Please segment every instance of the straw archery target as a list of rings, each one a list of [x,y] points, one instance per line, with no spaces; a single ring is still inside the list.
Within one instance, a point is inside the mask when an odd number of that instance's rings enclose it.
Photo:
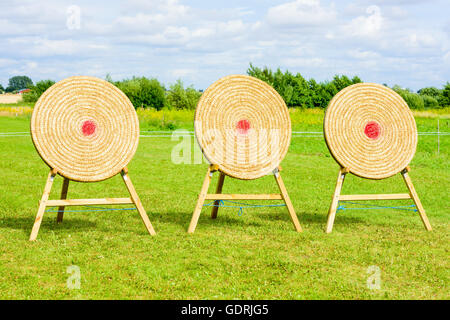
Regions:
[[[375,179],[382,179],[392,176],[404,169],[410,162],[415,154],[418,137],[415,120],[407,104],[396,92],[382,85],[369,83],[360,83],[348,87],[342,90],[331,100],[325,113],[324,126],[325,140],[332,155],[341,166],[349,169],[351,173],[364,178]]]
[[[291,133],[291,124],[288,109],[283,99],[271,86],[260,80],[249,76],[237,75],[231,75],[220,79],[211,85],[203,94],[198,104],[195,115],[195,136],[205,156],[210,163],[219,165],[220,170],[227,175],[241,179],[256,179],[269,173],[278,166],[286,154],[290,143]]]
[[[31,133],[33,142],[39,154],[46,163],[64,177],[75,181],[90,182],[103,180],[113,176],[121,171],[131,160],[137,148],[139,139],[139,124],[137,115],[131,102],[123,92],[109,82],[92,77],[82,76],[68,78],[57,83],[47,90],[40,98],[36,104],[31,118]]]

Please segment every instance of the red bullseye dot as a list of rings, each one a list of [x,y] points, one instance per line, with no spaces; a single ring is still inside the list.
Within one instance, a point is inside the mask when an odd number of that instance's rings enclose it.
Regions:
[[[371,121],[367,123],[365,127],[364,132],[368,138],[373,139],[377,139],[379,136],[381,132],[381,128],[379,124],[378,123],[374,121]]]
[[[83,122],[82,127],[81,129],[84,136],[90,136],[94,134],[96,130],[96,124],[94,121],[88,120]]]
[[[247,134],[249,129],[250,129],[250,124],[248,120],[244,119],[245,120],[240,120],[237,124],[237,129],[238,133],[243,134]]]

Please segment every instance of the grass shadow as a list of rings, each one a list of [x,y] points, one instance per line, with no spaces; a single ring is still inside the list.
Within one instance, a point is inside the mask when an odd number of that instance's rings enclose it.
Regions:
[[[56,223],[56,219],[44,219],[41,225],[40,230],[44,229],[49,230],[62,230],[69,229],[74,231],[92,228],[96,228],[97,223],[90,221],[76,218],[74,219],[68,219],[60,223]],[[33,226],[34,220],[31,218],[9,217],[7,218],[2,218],[1,220],[0,229],[9,229],[22,230],[24,233],[29,234]]]
[[[215,225],[220,223],[229,225],[250,226],[261,226],[262,224],[258,222],[249,220],[250,219],[245,220],[241,217],[237,216],[232,216],[229,214],[221,214],[219,213],[216,219],[211,219],[211,209],[204,209],[201,213],[197,226],[202,225]],[[157,225],[159,222],[172,224],[180,226],[182,229],[187,230],[191,220],[192,216],[192,212],[183,212],[179,211],[175,212],[171,211],[173,212],[168,212],[163,215],[153,216],[150,213],[149,216],[152,224]]]
[[[302,225],[303,223],[310,224],[321,224],[326,225],[327,221],[327,214],[315,214],[307,212],[297,211],[296,213],[299,220]],[[289,214],[286,210],[285,213],[263,212],[258,215],[263,219],[274,221],[292,221]],[[337,214],[336,219],[343,223],[360,223],[365,220],[355,217],[351,217]]]

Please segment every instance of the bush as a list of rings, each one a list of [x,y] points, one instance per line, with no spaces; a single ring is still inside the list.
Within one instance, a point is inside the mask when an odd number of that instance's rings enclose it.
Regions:
[[[418,94],[422,96],[429,96],[437,100],[438,100],[441,94],[442,94],[442,90],[438,89],[434,87],[428,87],[418,90]]]
[[[144,108],[151,107],[159,110],[163,108],[165,104],[165,88],[161,85],[157,79],[150,79],[143,77],[132,77],[134,78],[121,81],[116,83],[116,86],[124,92],[128,97],[134,106],[135,108],[144,107]]]
[[[418,94],[414,93],[409,89],[402,88],[398,85],[394,85],[392,89],[400,95],[405,101],[408,105],[410,109],[421,110],[425,109],[424,108],[424,102],[423,97]]]
[[[422,110],[424,109],[424,103],[423,99],[420,95],[413,93],[409,93],[404,96],[404,100],[406,101],[408,105],[411,109]]]
[[[51,80],[41,80],[43,81],[38,81],[35,85],[30,88],[31,91],[27,92],[22,95],[22,98],[24,102],[36,102],[44,92],[54,84],[55,84],[55,81]]]
[[[424,108],[427,109],[431,109],[440,108],[440,106],[437,99],[433,97],[428,95],[421,95],[422,98],[424,103]]]
[[[360,78],[356,76],[351,79],[344,75],[336,75],[331,82],[324,82],[318,83],[313,79],[307,80],[299,73],[294,75],[288,71],[283,73],[279,68],[274,72],[266,66],[262,69],[254,66],[250,63],[247,74],[266,82],[276,90],[284,100],[288,107],[315,108],[326,108],[329,102],[335,94],[344,88],[350,85],[361,82]]]
[[[184,89],[183,81],[179,80],[176,83],[171,85],[166,97],[167,106],[172,109],[195,109],[198,102],[202,94],[191,86]]]
[[[447,82],[442,91],[438,101],[440,105],[442,108],[450,106],[450,82]]]

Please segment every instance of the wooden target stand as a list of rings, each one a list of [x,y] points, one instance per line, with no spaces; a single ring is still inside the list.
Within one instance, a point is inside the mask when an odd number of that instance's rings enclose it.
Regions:
[[[156,234],[143,206],[129,177],[127,168],[125,166],[120,173],[122,178],[130,195],[130,198],[111,198],[89,199],[67,199],[68,188],[70,180],[64,177],[60,199],[61,200],[48,200],[55,176],[59,173],[54,169],[50,170],[41,200],[39,202],[39,207],[29,240],[32,241],[36,240],[46,207],[58,207],[57,223],[62,222],[65,208],[67,206],[96,205],[113,205],[134,204],[139,213],[148,232],[152,235]]]
[[[211,164],[208,169],[205,177],[203,183],[191,221],[188,229],[188,233],[194,233],[204,204],[205,200],[215,200],[213,209],[212,207],[211,218],[213,219],[217,218],[220,200],[283,200],[285,203],[296,231],[302,233],[302,229],[290,199],[283,181],[280,174],[281,168],[279,165],[273,172],[274,177],[280,191],[280,193],[274,194],[223,194],[222,191],[224,180],[226,175],[220,171],[220,166],[213,164]],[[214,172],[220,172],[220,174],[215,194],[208,194],[208,191],[211,181]]]
[[[408,189],[409,193],[391,194],[364,194],[340,195],[345,177],[350,171],[348,168],[340,168],[331,205],[329,209],[326,229],[326,233],[331,233],[333,226],[338,206],[339,200],[346,201],[380,200],[395,200],[412,199],[415,205],[426,230],[431,231],[432,228],[412,182],[408,174],[410,170],[409,166],[400,172]]]

